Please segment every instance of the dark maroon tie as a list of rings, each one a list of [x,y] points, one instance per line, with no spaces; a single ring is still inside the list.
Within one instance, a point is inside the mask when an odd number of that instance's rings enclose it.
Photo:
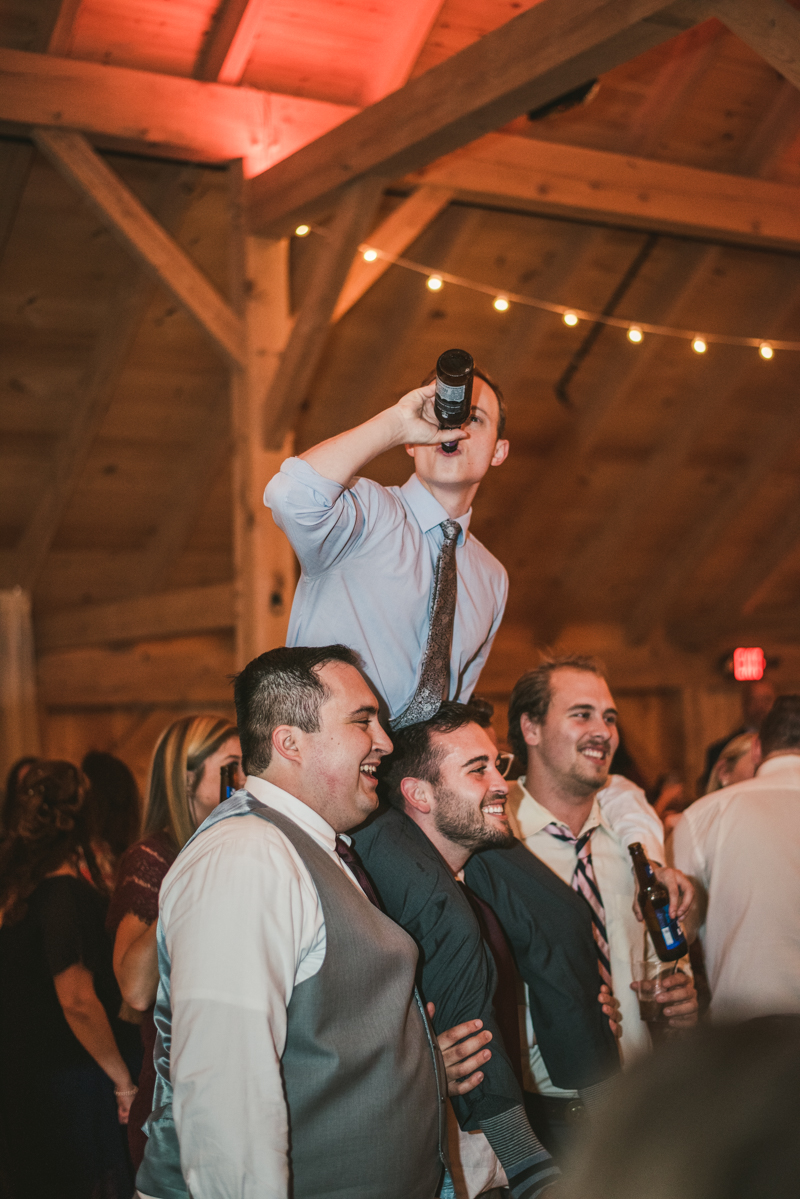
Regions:
[[[366,872],[350,846],[337,833],[335,845],[336,852],[349,869],[370,902],[380,910],[381,905],[373,886]]]
[[[474,911],[479,923],[483,937],[495,961],[497,972],[497,985],[493,1001],[493,1005],[498,1027],[502,1036],[511,1066],[518,1081],[523,1085],[522,1075],[521,1048],[517,995],[518,973],[507,940],[497,916],[488,904],[472,892],[466,884],[462,883],[464,892]]]

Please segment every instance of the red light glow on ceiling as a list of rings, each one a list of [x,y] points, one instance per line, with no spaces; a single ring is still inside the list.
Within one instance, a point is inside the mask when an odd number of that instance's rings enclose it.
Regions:
[[[739,647],[734,650],[733,657],[733,668],[734,678],[738,681],[759,681],[763,676],[766,664],[766,660],[763,651],[760,647]]]

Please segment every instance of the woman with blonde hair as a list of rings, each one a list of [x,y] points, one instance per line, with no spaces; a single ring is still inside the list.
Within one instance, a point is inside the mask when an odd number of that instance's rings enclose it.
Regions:
[[[753,732],[746,732],[734,738],[723,748],[709,776],[706,795],[733,784],[753,778],[758,765],[756,758],[757,746],[757,734]]]
[[[134,1185],[124,1129],[136,1090],[131,1071],[136,1075],[140,1051],[134,1029],[119,1020],[120,994],[112,969],[111,950],[104,927],[108,895],[93,851],[86,802],[89,782],[73,764],[61,761],[34,761],[18,790],[13,816],[0,849],[0,1115],[8,1187],[16,1199],[96,1199],[129,1199]],[[81,877],[85,868],[93,882]]]
[[[224,717],[213,715],[188,715],[172,723],[159,738],[151,766],[143,839],[129,849],[120,861],[117,883],[109,910],[107,928],[114,938],[114,969],[124,1000],[135,1010],[144,1013],[141,1030],[144,1058],[137,1095],[131,1111],[128,1132],[131,1155],[137,1169],[142,1159],[146,1138],[141,1129],[150,1113],[155,1079],[153,1060],[155,1033],[153,1010],[158,981],[156,938],[159,893],[162,882],[179,851],[219,802],[222,769],[234,765],[241,780],[241,751],[236,727]]]

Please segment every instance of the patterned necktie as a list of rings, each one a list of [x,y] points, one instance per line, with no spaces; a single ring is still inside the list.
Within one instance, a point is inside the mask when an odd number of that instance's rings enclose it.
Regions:
[[[431,607],[429,631],[417,688],[406,710],[392,722],[392,727],[399,729],[432,718],[447,695],[449,687],[451,648],[456,602],[457,574],[455,555],[457,538],[462,528],[457,521],[448,519],[440,523],[444,538],[438,561]]]
[[[350,846],[337,833],[335,845],[336,853],[347,866],[370,902],[377,908],[382,910],[380,902],[369,878],[363,866]]]
[[[571,885],[573,889],[583,896],[590,908],[592,920],[592,929],[597,950],[599,969],[601,980],[612,990],[609,949],[607,937],[604,905],[594,872],[591,852],[590,841],[594,828],[577,837],[557,823],[552,822],[545,827],[545,831],[554,837],[575,847],[577,855],[577,862]]]

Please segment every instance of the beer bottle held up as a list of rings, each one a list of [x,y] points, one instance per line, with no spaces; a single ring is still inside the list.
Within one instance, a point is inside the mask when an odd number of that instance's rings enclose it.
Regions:
[[[434,411],[441,429],[460,428],[470,416],[474,371],[474,360],[468,352],[458,349],[444,351],[437,360],[436,373],[436,387],[434,399]],[[454,453],[458,447],[458,441],[442,443],[442,450],[447,453]]]
[[[677,920],[669,915],[670,900],[667,888],[657,880],[643,847],[640,843],[632,843],[629,848],[638,884],[638,900],[646,926],[659,959],[666,962],[678,960],[688,952],[688,947],[682,930]]]

